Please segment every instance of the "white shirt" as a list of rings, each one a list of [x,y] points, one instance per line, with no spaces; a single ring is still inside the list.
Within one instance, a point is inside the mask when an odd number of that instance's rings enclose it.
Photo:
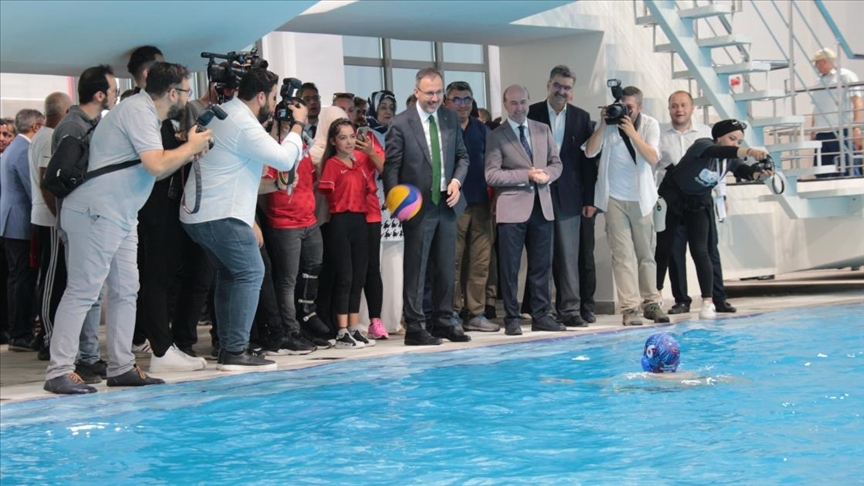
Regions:
[[[44,200],[41,189],[40,168],[46,168],[52,154],[52,138],[54,129],[46,126],[39,130],[33,139],[29,148],[28,155],[32,200],[31,223],[35,225],[47,227],[54,227],[56,223],[56,218],[50,211]]]
[[[624,152],[629,159],[630,155],[619,134],[617,126],[607,126],[602,142],[597,151],[592,153],[587,150],[587,140],[581,147],[587,157],[594,158],[602,149],[595,192],[595,206],[602,211],[606,211],[608,207],[608,200],[610,196],[610,178],[619,176],[611,170],[610,159],[614,150],[602,150],[604,146],[612,147],[616,140],[620,141]],[[636,161],[636,191],[642,216],[646,216],[652,212],[658,196],[653,174],[652,166],[643,158],[639,151],[635,149]],[[660,154],[659,145],[659,125],[656,119],[642,113],[638,133],[645,143],[652,147],[659,159]],[[632,157],[629,163],[633,164]]]
[[[432,115],[422,109],[420,103],[416,103],[416,108],[420,117],[421,123],[423,127],[427,145],[430,151],[430,162],[432,159],[432,147],[430,131],[429,118],[434,117],[436,125],[438,129],[439,143],[439,149],[441,164],[441,173],[440,190],[443,192],[447,190],[445,164],[442,139],[442,129],[439,120],[437,109]]]
[[[524,132],[528,145],[531,149],[533,155],[533,146],[531,142],[531,137],[527,122],[527,118],[521,125],[512,120],[508,118],[507,121],[513,131],[514,131],[517,141],[519,141],[521,146],[520,130],[520,126],[524,126]],[[533,159],[532,164],[533,166]]]
[[[620,201],[630,201],[634,202],[639,201],[639,196],[638,179],[639,175],[636,162],[629,152],[623,139],[619,136],[609,140],[606,144],[604,152],[609,152],[608,162],[610,177],[608,178],[609,196]]]
[[[710,127],[695,122],[691,122],[691,127],[682,133],[677,130],[670,124],[664,124],[661,129],[660,138],[660,146],[661,156],[655,170],[656,185],[659,187],[669,167],[678,163],[689,148],[697,139],[704,138],[711,138],[711,131]]]
[[[550,121],[550,125],[553,136],[559,155],[563,144],[566,122],[567,105],[566,104],[560,113],[556,114],[555,110],[547,100],[547,107]]]
[[[824,131],[829,131],[828,128],[837,128],[841,126],[839,113],[841,106],[844,116],[845,126],[853,122],[853,109],[851,98],[862,96],[862,87],[844,87],[849,84],[858,82],[859,78],[855,73],[842,67],[838,74],[838,69],[833,69],[827,74],[819,78],[813,87],[836,87],[832,89],[824,89],[812,92],[812,100],[814,107],[815,125],[819,127],[826,127]],[[845,97],[841,88],[835,88],[841,83],[846,91]],[[842,98],[842,106],[838,102]]]
[[[298,134],[291,131],[280,145],[268,134],[251,110],[237,97],[221,106],[228,115],[225,120],[214,119],[207,127],[212,130],[212,139],[215,143],[214,148],[208,152],[198,162],[201,171],[202,191],[199,213],[189,214],[181,208],[180,213],[181,223],[192,224],[230,218],[238,219],[253,227],[257,196],[264,165],[273,167],[280,171],[290,171],[298,161],[302,152],[302,141]],[[185,187],[186,206],[192,208],[195,200],[196,185],[194,174],[190,174]]]

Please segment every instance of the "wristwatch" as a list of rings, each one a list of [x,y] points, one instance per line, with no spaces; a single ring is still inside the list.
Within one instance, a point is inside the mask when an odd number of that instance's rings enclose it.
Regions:
[[[291,129],[293,129],[295,125],[299,125],[301,129],[301,132],[305,130],[306,124],[298,121],[293,121],[291,125]]]

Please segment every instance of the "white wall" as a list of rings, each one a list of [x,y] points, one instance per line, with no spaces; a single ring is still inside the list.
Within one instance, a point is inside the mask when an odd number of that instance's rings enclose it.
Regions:
[[[274,32],[262,38],[262,57],[268,60],[271,70],[283,78],[295,77],[305,82],[313,82],[318,87],[323,106],[330,106],[333,93],[345,91],[345,85],[342,40],[342,36],[280,32]]]

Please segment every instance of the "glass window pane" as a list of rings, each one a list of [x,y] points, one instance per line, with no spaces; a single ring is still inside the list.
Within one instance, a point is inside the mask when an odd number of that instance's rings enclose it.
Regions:
[[[345,85],[346,91],[367,99],[373,92],[383,89],[384,85],[383,68],[377,67],[346,65],[344,66],[345,74]],[[325,100],[325,103],[330,100]]]
[[[443,43],[443,62],[450,62],[481,64],[484,62],[483,55],[483,48],[481,45],[469,44]]]
[[[434,54],[433,42],[417,41],[395,40],[391,40],[391,55],[392,59],[403,60],[426,61],[434,61],[433,52]]]
[[[406,107],[406,102],[408,97],[414,93],[415,77],[417,73],[418,69],[398,68],[393,68],[393,91],[396,98],[396,113],[404,111]]]
[[[343,55],[349,57],[382,58],[381,47],[381,43],[380,38],[369,37],[343,36]]]
[[[471,87],[473,95],[478,107],[489,109],[486,98],[485,73],[481,72],[451,71],[445,71],[445,87],[455,81],[463,81],[468,83]]]

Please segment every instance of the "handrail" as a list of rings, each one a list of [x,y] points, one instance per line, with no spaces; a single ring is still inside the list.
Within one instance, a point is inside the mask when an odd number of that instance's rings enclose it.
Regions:
[[[828,11],[822,0],[814,0],[814,2],[833,33],[839,44],[849,59],[864,59],[864,54],[857,54],[853,52],[839,28],[834,21],[833,18]]]

